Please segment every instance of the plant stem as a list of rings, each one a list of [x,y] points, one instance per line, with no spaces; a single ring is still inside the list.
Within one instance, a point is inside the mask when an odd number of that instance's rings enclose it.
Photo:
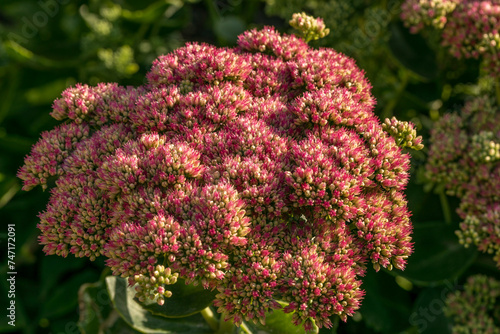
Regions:
[[[8,114],[15,97],[15,94],[19,86],[19,79],[20,77],[19,72],[19,67],[14,65],[8,68],[7,72],[8,78],[4,81],[7,83],[6,87],[1,87],[3,92],[5,93],[4,97],[0,106],[0,124]]]
[[[212,24],[216,24],[215,23],[220,17],[221,16],[218,9],[215,1],[211,0],[206,0],[204,1],[209,14],[210,19],[212,22]]]
[[[409,76],[408,72],[404,69],[400,69],[398,75],[401,81],[394,98],[388,103],[382,111],[381,115],[381,119],[389,118],[393,115],[393,111],[399,101],[402,97],[405,92],[407,86],[409,82]]]
[[[217,334],[231,334],[234,332],[235,326],[232,320],[224,321],[225,316],[226,315],[222,314],[219,323],[219,327],[216,333]]]
[[[245,323],[246,322],[242,322],[242,324],[240,326],[241,330],[245,332],[243,333],[252,334],[252,332]]]
[[[497,104],[499,104],[500,106],[500,82],[497,78],[497,80],[495,80],[495,86],[496,96]]]
[[[216,1],[212,0],[204,0],[205,4],[208,11],[210,20],[212,25],[212,29],[215,25],[221,18],[221,14],[217,6],[217,5]],[[224,41],[222,39],[218,34],[215,34],[219,45],[222,45]]]
[[[207,307],[201,311],[201,314],[212,330],[217,331],[219,328],[219,322],[212,310],[211,310],[209,306]]]
[[[451,224],[452,222],[451,212],[450,209],[447,197],[444,191],[444,189],[440,191],[439,190],[439,195],[442,208],[443,212],[444,219],[446,224]]]

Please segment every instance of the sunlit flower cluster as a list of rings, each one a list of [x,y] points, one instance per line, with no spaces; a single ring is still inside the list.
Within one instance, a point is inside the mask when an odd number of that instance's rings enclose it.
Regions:
[[[463,289],[451,293],[446,300],[445,315],[453,321],[452,334],[473,333],[496,334],[500,333],[500,282],[491,277],[483,275],[475,275],[468,278],[466,283]]]
[[[426,179],[436,184],[442,184],[446,187],[448,194],[459,197],[461,202],[457,212],[463,220],[457,233],[461,243],[465,245],[476,244],[479,250],[494,255],[494,259],[500,267],[500,116],[495,100],[487,95],[482,95],[467,102],[460,112],[446,114],[435,124],[435,128],[431,132],[429,158],[426,167]]]
[[[419,32],[426,24],[442,30],[441,37],[443,46],[449,47],[450,54],[458,58],[480,58],[484,59],[488,73],[498,77],[500,73],[500,3],[494,0],[408,0],[403,4],[401,17],[412,32]]]
[[[140,300],[155,299],[159,304],[168,303],[168,285],[181,280],[219,290],[214,303],[225,318],[240,324],[243,320],[265,322],[265,313],[286,303],[285,312],[293,312],[293,322],[310,330],[315,325],[330,328],[332,316],[338,315],[344,320],[358,309],[364,294],[360,284],[367,267],[404,269],[408,256],[412,253],[411,226],[404,192],[409,176],[409,159],[373,113],[375,101],[370,92],[370,85],[352,59],[330,49],[312,49],[299,37],[280,34],[270,27],[241,34],[236,48],[218,48],[204,44],[192,43],[156,60],[147,76],[148,83],[139,88],[121,87],[115,84],[79,85],[68,89],[54,102],[52,116],[66,123],[44,134],[18,173],[27,191],[36,185],[46,187],[52,177],[55,182],[46,211],[40,214],[40,242],[47,254],[95,258],[103,255],[114,274],[129,278]],[[419,145],[412,127],[393,120],[388,131],[396,136],[402,130],[402,141]]]
[[[330,31],[324,24],[323,19],[319,18],[315,18],[306,14],[304,12],[300,13],[294,13],[289,23],[292,27],[299,31],[306,42],[312,40],[316,40],[324,37],[328,35]]]
[[[424,146],[422,143],[422,137],[418,136],[414,125],[410,122],[405,122],[397,120],[394,116],[390,119],[385,119],[382,125],[383,129],[389,133],[393,137],[394,137],[398,146],[411,148],[417,150],[421,150]]]

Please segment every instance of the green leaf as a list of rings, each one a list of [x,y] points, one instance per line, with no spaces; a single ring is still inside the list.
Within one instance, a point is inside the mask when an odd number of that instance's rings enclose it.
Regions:
[[[34,141],[28,138],[17,135],[8,135],[2,136],[0,133],[0,148],[5,152],[21,153],[25,154],[30,151],[31,147]]]
[[[113,276],[107,276],[106,281],[107,289],[114,306],[124,321],[139,332],[152,334],[157,333],[168,334],[197,333],[201,334],[206,333],[212,333],[211,329],[200,314],[196,314],[188,317],[178,318],[173,319],[155,315],[151,313],[134,299],[135,291],[128,287],[127,279]]]
[[[230,44],[234,44],[237,40],[237,36],[245,30],[246,26],[243,20],[236,16],[225,16],[227,17],[222,17],[217,20],[214,25],[214,31],[218,38],[226,43]]]
[[[165,299],[165,304],[162,306],[158,305],[156,301],[150,300],[142,304],[144,308],[151,312],[153,314],[169,318],[176,318],[189,316],[201,311],[210,305],[215,298],[217,291],[212,291],[204,289],[201,285],[195,286],[191,285],[187,285],[183,279],[179,279],[176,284],[168,286],[167,289],[172,292],[172,296]]]
[[[58,282],[63,275],[69,272],[73,272],[81,268],[87,264],[88,260],[81,258],[65,258],[58,256],[45,256],[41,258],[40,276],[41,288],[40,295],[42,298],[49,293]]]
[[[459,243],[455,231],[457,227],[439,222],[415,223],[413,237],[415,252],[408,258],[408,264],[405,271],[396,273],[406,278],[416,285],[425,286],[434,286],[442,284],[457,277],[467,269],[475,259],[477,255],[477,251],[474,247],[466,248]]]
[[[107,320],[112,310],[112,304],[103,281],[99,281],[95,283],[86,283],[81,286],[78,293],[79,311],[79,317],[78,326],[82,334],[86,334],[101,333],[103,323]]]
[[[444,286],[424,289],[418,296],[414,306],[413,311],[409,317],[409,321],[411,325],[417,328],[419,334],[432,334],[437,333],[446,334],[451,333],[451,322],[445,316],[443,310],[448,293],[456,289],[452,281],[447,281]]]
[[[113,325],[108,331],[111,334],[138,334],[142,332],[140,332],[131,327],[118,315],[118,317]]]
[[[436,63],[436,55],[429,47],[423,37],[417,34],[412,34],[401,24],[391,24],[390,28],[391,36],[389,42],[389,46],[393,54],[404,66],[420,76],[427,79],[431,79],[435,78],[438,72],[438,67]]]
[[[10,40],[3,42],[3,47],[5,48],[6,52],[11,58],[22,62],[31,60],[33,58],[34,54],[29,50],[25,48],[19,44],[11,40]]]
[[[6,205],[14,196],[21,188],[19,180],[17,178],[8,176],[10,177],[5,177],[5,180],[1,180],[0,183],[0,209]],[[1,173],[0,176],[4,176]]]
[[[82,334],[136,334],[140,332],[129,326],[120,316],[114,308],[107,291],[105,281],[99,281],[95,283],[88,283],[81,286],[79,292],[79,316],[78,327]]]
[[[244,322],[249,329],[250,329],[251,333],[266,334],[295,334],[318,333],[319,331],[318,326],[314,326],[313,332],[306,332],[302,325],[295,326],[292,321],[293,313],[287,313],[283,312],[283,308],[266,313],[265,326],[259,323],[255,324],[252,322]],[[280,302],[281,306],[286,306],[286,303]]]
[[[73,276],[67,281],[56,288],[47,300],[41,307],[40,316],[45,318],[56,317],[66,313],[74,311],[75,308],[78,302],[78,294],[77,292],[80,286],[85,283],[96,279],[96,274],[91,271],[85,271]]]
[[[3,47],[5,48],[6,52],[10,58],[14,60],[19,62],[28,64],[32,66],[50,68],[62,68],[74,66],[78,60],[61,61],[55,60],[42,56],[38,55],[34,53],[30,50],[22,46],[18,43],[12,40],[7,41],[3,42]]]
[[[384,272],[375,273],[373,270],[369,270],[363,279],[363,283],[362,287],[366,290],[366,294],[359,311],[367,326],[372,328],[379,332],[386,333],[396,333],[408,327],[408,320],[411,309],[411,302],[409,293],[400,288],[395,281],[395,278]]]
[[[25,91],[24,96],[29,104],[33,105],[37,105],[52,104],[53,101],[60,96],[62,91],[63,91],[68,87],[73,85],[77,82],[72,78],[64,78],[45,83],[43,84]]]
[[[412,212],[412,221],[431,221],[443,219],[442,208],[440,202],[439,196],[432,192],[425,191],[425,187],[430,183],[423,184],[417,184],[414,182],[410,181],[406,191],[409,211]],[[423,171],[422,167],[419,171]],[[410,257],[410,262],[412,258]]]
[[[138,10],[132,11],[125,9],[122,10],[122,16],[126,19],[134,22],[145,23],[151,23],[159,19],[163,15],[170,16],[181,8],[183,5],[182,1],[178,0],[162,0],[153,3],[146,8],[142,10]]]

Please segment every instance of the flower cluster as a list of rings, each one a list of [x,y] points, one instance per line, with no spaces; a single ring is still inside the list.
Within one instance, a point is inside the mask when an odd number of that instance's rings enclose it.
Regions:
[[[303,12],[293,14],[292,18],[289,22],[290,25],[300,32],[302,36],[305,40],[307,42],[311,40],[316,40],[324,37],[328,35],[330,31],[325,25],[321,18],[315,18],[307,15]]]
[[[447,17],[455,8],[459,0],[408,0],[401,5],[401,17],[405,23],[405,25],[409,27],[413,33],[416,33],[426,26],[432,26],[438,29],[442,29],[448,21]]]
[[[172,296],[172,292],[165,289],[165,285],[171,285],[177,282],[178,273],[172,273],[171,268],[166,268],[162,265],[158,265],[154,268],[153,275],[149,276],[140,274],[129,277],[129,284],[135,288],[136,293],[136,297],[139,301],[144,302],[147,300],[155,300],[161,307],[165,302],[165,298],[168,298]]]
[[[463,291],[456,291],[450,294],[446,300],[445,313],[447,317],[452,319],[453,323],[452,331],[454,334],[465,333],[481,333],[496,334],[500,333],[500,281],[494,279],[494,278],[483,275],[475,275],[468,278]]]
[[[46,186],[48,176],[57,177],[47,208],[40,216],[40,242],[47,254],[95,258],[103,255],[115,275],[129,278],[140,300],[155,299],[162,305],[169,296],[168,285],[180,280],[219,290],[214,303],[225,316],[238,324],[245,320],[265,322],[265,312],[282,307],[278,301],[286,303],[285,312],[294,312],[293,322],[310,330],[314,324],[330,328],[332,316],[338,315],[344,320],[358,309],[364,294],[361,279],[367,266],[404,269],[408,257],[412,252],[410,215],[404,194],[409,175],[409,157],[373,114],[374,102],[368,82],[353,60],[331,49],[312,49],[303,40],[292,35],[282,35],[270,27],[241,34],[236,48],[218,48],[204,44],[192,43],[156,60],[147,76],[148,83],[140,88],[122,87],[115,84],[79,85],[68,89],[54,102],[52,116],[67,123],[43,135],[18,173],[27,191],[36,185]],[[394,121],[388,131],[401,137],[405,146],[420,146],[412,127]]]
[[[491,0],[407,0],[402,7],[402,19],[412,32],[419,32],[426,24],[442,30],[442,45],[448,47],[451,54],[457,58],[480,58],[484,59],[487,70],[493,76],[498,77],[500,73],[500,2]]]
[[[467,102],[460,113],[450,113],[445,115],[435,124],[435,128],[431,132],[429,158],[426,167],[426,178],[433,183],[442,184],[446,187],[448,194],[460,197],[461,201],[458,212],[463,221],[457,234],[461,243],[465,245],[476,244],[479,250],[494,255],[494,259],[500,267],[500,199],[499,195],[500,183],[500,114],[495,100],[487,95],[482,95]]]
[[[397,144],[402,147],[407,147],[416,150],[421,150],[423,147],[422,140],[422,136],[417,136],[416,130],[413,124],[409,122],[405,122],[397,120],[394,116],[390,119],[386,118],[382,125],[383,129],[388,132],[391,136],[395,138]]]

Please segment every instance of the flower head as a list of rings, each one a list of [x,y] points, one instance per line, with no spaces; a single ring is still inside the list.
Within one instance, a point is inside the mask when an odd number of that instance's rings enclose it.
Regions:
[[[463,291],[455,291],[447,296],[445,310],[445,315],[453,321],[452,333],[464,333],[468,332],[487,333],[495,334],[500,332],[500,301],[500,282],[491,277],[483,275],[475,275],[469,277],[464,287]]]
[[[417,150],[423,149],[422,136],[417,136],[416,131],[413,124],[409,122],[405,122],[399,121],[394,117],[390,119],[387,118],[382,125],[385,131],[386,131],[393,137],[394,137],[399,146],[404,147],[408,147]]]
[[[406,26],[409,26],[412,32],[415,33],[422,29],[424,26],[429,25],[439,29],[442,29],[448,21],[447,15],[456,9],[458,0],[406,0],[401,7],[401,16]]]
[[[43,135],[19,172],[27,190],[38,184],[45,188],[49,176],[59,177],[46,210],[40,216],[40,242],[47,254],[84,256],[93,259],[103,255],[114,274],[129,278],[141,300],[154,299],[162,305],[171,294],[167,287],[179,279],[219,290],[214,303],[227,319],[265,322],[266,312],[283,306],[277,301],[286,302],[285,312],[294,312],[294,323],[311,329],[314,322],[319,326],[331,327],[330,317],[337,314],[344,320],[358,309],[364,294],[361,279],[369,262],[377,271],[382,267],[403,269],[412,250],[410,217],[403,192],[408,180],[409,158],[391,135],[402,136],[405,146],[420,146],[411,125],[394,121],[387,133],[373,113],[375,101],[370,91],[371,86],[353,60],[330,49],[313,50],[301,39],[292,35],[281,35],[271,27],[242,33],[236,48],[219,48],[204,44],[192,43],[156,60],[147,76],[149,83],[136,89],[106,83],[93,87],[78,85],[65,91],[54,103],[52,116],[67,123]],[[321,21],[315,20],[316,28],[322,30]]]
[[[457,212],[463,220],[457,233],[460,242],[467,247],[472,244],[476,245],[480,251],[493,254],[498,266],[500,266],[500,211],[498,193],[500,186],[500,162],[499,158],[500,136],[500,121],[498,107],[493,98],[486,94],[469,100],[459,113],[452,113],[444,115],[436,124],[431,132],[429,156],[425,174],[429,182],[444,185],[448,194],[460,197],[461,202]]]
[[[429,25],[441,30],[442,45],[448,47],[451,54],[457,58],[482,58],[489,74],[494,77],[499,77],[500,51],[500,2],[489,0],[407,0],[402,6],[401,18],[414,34],[425,26]]]
[[[306,42],[322,38],[329,34],[330,30],[326,26],[321,18],[315,18],[306,14],[305,12],[293,14],[292,19],[288,22],[292,27],[299,31],[299,32]]]

